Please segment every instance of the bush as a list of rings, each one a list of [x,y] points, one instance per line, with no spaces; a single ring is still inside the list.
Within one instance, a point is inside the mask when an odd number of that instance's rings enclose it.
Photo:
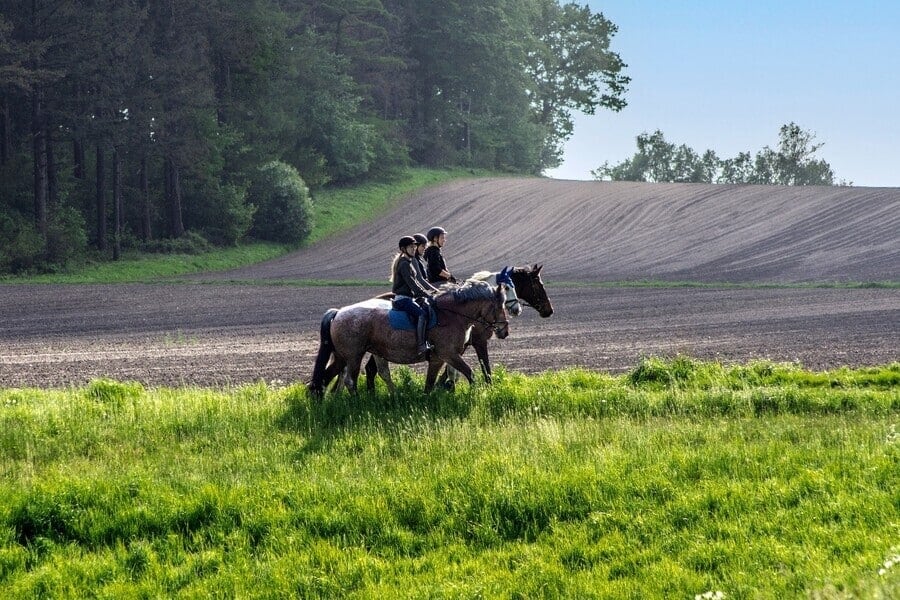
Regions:
[[[0,246],[0,273],[19,273],[32,268],[38,263],[42,255],[44,247],[43,241],[39,233],[32,223],[18,212],[11,211],[7,213],[0,212],[0,238],[3,242]]]
[[[201,187],[196,199],[192,199],[196,207],[193,213],[191,226],[198,227],[209,241],[217,245],[234,246],[247,234],[252,224],[255,207],[247,202],[247,189],[241,186],[212,182]]]
[[[141,250],[149,253],[172,254],[201,254],[211,250],[211,246],[207,240],[200,234],[194,231],[188,230],[180,238],[168,238],[150,241],[140,246]]]
[[[83,257],[86,251],[88,242],[84,218],[79,211],[72,207],[60,207],[51,214],[48,224],[46,251],[46,261],[48,265],[65,267],[69,262]]]
[[[272,161],[260,167],[249,191],[249,199],[256,207],[251,234],[258,239],[297,245],[307,238],[312,228],[312,208],[308,188],[295,168],[280,161]]]

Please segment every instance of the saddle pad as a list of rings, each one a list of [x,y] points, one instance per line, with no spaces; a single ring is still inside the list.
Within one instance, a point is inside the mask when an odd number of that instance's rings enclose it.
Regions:
[[[389,322],[393,329],[402,330],[415,330],[415,324],[407,313],[403,311],[391,309],[388,314]],[[432,310],[430,316],[429,321],[426,327],[430,329],[437,325],[437,318],[436,311]]]

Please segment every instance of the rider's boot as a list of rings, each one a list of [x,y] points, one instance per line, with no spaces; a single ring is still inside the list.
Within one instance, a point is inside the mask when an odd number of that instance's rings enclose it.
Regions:
[[[417,322],[416,332],[417,338],[417,352],[418,356],[427,356],[427,354],[432,348],[431,344],[427,342],[426,337],[427,315],[419,315]]]

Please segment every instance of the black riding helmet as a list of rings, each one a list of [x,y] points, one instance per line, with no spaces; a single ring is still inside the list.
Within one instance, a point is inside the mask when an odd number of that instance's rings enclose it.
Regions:
[[[398,249],[402,250],[410,245],[416,245],[417,243],[414,237],[410,236],[404,236],[399,239],[398,244]]]
[[[426,236],[428,241],[433,241],[437,237],[442,234],[447,234],[446,230],[441,227],[433,227],[428,231]]]
[[[417,233],[412,236],[415,240],[417,245],[423,245],[427,244],[428,240],[427,240],[426,236],[420,233]]]

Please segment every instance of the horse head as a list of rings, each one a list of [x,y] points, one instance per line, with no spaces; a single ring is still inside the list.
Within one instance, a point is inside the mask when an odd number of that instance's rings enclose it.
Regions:
[[[500,272],[495,275],[495,281],[497,285],[504,284],[506,287],[506,298],[505,305],[510,315],[515,317],[520,315],[522,311],[522,306],[517,295],[515,285],[512,278],[513,268],[506,266]]]
[[[462,284],[449,286],[442,286],[442,292],[436,296],[435,301],[439,309],[443,309],[452,314],[456,314],[493,331],[501,339],[508,336],[508,322],[509,316],[506,308],[507,294],[507,284],[501,283],[495,287],[485,281],[469,279]]]
[[[505,339],[509,334],[509,315],[507,311],[507,292],[510,288],[504,283],[498,283],[494,291],[494,301],[491,305],[491,313],[489,318],[487,319],[498,339]]]
[[[534,266],[522,267],[517,267],[511,270],[510,277],[514,283],[517,296],[520,301],[536,309],[542,318],[550,317],[553,313],[553,308],[547,294],[540,276],[542,265],[535,264]]]

